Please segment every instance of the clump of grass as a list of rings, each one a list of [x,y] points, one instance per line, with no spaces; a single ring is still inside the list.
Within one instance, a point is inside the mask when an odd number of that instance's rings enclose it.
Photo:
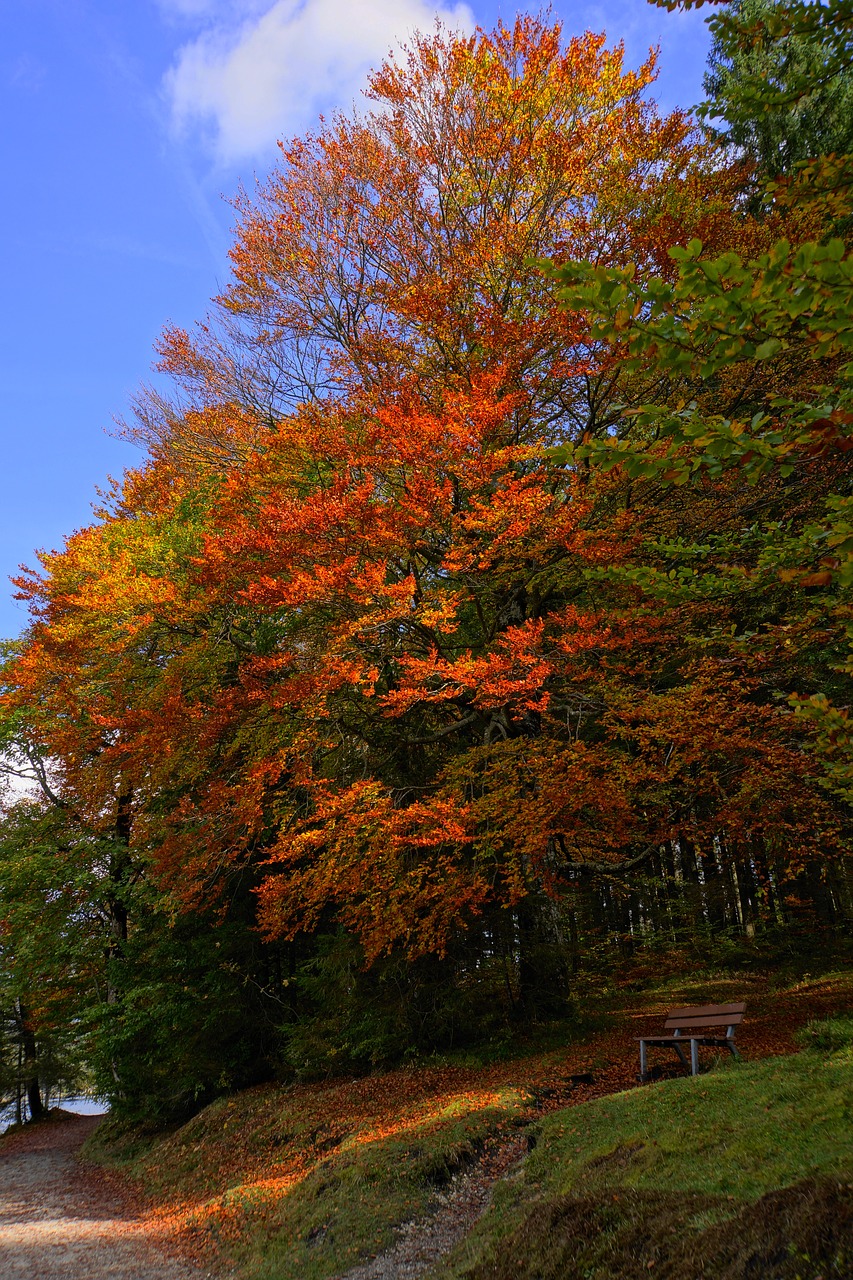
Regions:
[[[848,1139],[853,1109],[853,1054],[846,1047],[826,1057],[808,1053],[727,1068],[706,1076],[669,1081],[553,1113],[538,1124],[538,1140],[521,1177],[497,1187],[492,1209],[456,1253],[434,1275],[459,1280],[549,1280],[576,1274],[588,1280],[649,1276],[763,1277],[767,1280],[812,1280],[853,1275],[853,1153]]]
[[[835,1017],[810,1022],[796,1034],[797,1041],[805,1047],[810,1048],[826,1053],[831,1053],[853,1047],[853,1017]]]

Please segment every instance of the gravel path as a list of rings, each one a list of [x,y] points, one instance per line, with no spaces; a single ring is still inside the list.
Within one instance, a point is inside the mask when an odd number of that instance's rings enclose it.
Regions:
[[[115,1182],[80,1165],[76,1156],[79,1148],[100,1118],[54,1114],[50,1121],[7,1136],[0,1144],[0,1277],[4,1280],[202,1280],[208,1274],[165,1254],[157,1243],[142,1211],[121,1194]]]
[[[436,1196],[431,1214],[427,1217],[404,1224],[397,1229],[397,1240],[392,1247],[376,1257],[349,1270],[339,1280],[420,1280],[467,1235],[489,1206],[495,1183],[513,1167],[520,1164],[527,1152],[527,1142],[525,1136],[517,1136],[479,1162],[470,1170],[454,1177],[447,1188]]]

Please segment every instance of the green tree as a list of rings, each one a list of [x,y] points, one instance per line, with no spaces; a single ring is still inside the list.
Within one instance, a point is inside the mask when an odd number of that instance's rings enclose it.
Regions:
[[[853,68],[840,53],[833,57],[819,29],[805,23],[806,14],[795,24],[790,7],[779,0],[736,0],[727,10],[725,22],[717,22],[704,86],[709,98],[704,111],[718,122],[713,131],[719,138],[755,163],[759,179],[791,174],[797,165],[823,155],[853,153]]]
[[[848,456],[853,446],[853,259],[842,236],[827,236],[828,226],[843,227],[851,212],[850,157],[809,154],[814,146],[835,145],[849,136],[850,120],[829,112],[825,127],[793,128],[807,119],[806,107],[832,91],[843,106],[850,86],[853,7],[847,0],[826,4],[776,3],[757,20],[746,2],[725,8],[712,19],[717,69],[709,79],[719,94],[708,109],[729,124],[732,139],[753,139],[768,167],[809,159],[781,186],[772,186],[774,241],[762,252],[706,255],[698,238],[670,249],[673,275],[642,276],[631,266],[619,271],[581,262],[554,269],[568,310],[588,309],[595,334],[628,371],[657,369],[670,384],[670,396],[625,413],[608,438],[557,451],[560,457],[607,470],[620,467],[627,481],[696,488],[736,472],[755,488],[754,519],[726,538],[670,549],[667,563],[634,567],[636,582],[670,584],[695,577],[697,566],[711,575],[704,590],[726,593],[736,564],[741,566],[740,591],[752,594],[758,627],[738,639],[741,652],[757,645],[795,646],[802,659],[797,677],[775,685],[796,712],[812,722],[828,788],[853,800],[853,735],[849,718],[849,677],[853,672],[853,488]],[[756,606],[772,580],[786,588],[783,601],[771,611]]]

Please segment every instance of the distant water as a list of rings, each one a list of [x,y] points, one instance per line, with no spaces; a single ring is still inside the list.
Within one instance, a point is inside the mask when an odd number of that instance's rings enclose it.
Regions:
[[[105,1115],[109,1108],[103,1100],[83,1095],[69,1097],[50,1097],[48,1101],[51,1108],[58,1107],[63,1110],[74,1114],[87,1115]],[[15,1107],[13,1103],[12,1105],[0,1111],[0,1134],[15,1122]]]
[[[106,1114],[108,1107],[107,1103],[99,1099],[81,1095],[62,1099],[58,1102],[51,1100],[51,1106],[59,1106],[62,1110],[83,1115],[97,1115]]]

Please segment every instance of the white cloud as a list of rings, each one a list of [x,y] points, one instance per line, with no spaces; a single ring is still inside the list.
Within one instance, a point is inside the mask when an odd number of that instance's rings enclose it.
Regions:
[[[212,127],[215,146],[221,160],[231,161],[265,151],[277,140],[301,132],[314,123],[319,112],[340,106],[346,109],[364,84],[367,72],[382,62],[391,48],[416,30],[431,30],[436,16],[453,28],[470,31],[476,23],[466,3],[437,8],[420,0],[277,0],[258,16],[235,27],[218,23],[183,48],[165,81],[174,123],[182,131],[199,124]]]

